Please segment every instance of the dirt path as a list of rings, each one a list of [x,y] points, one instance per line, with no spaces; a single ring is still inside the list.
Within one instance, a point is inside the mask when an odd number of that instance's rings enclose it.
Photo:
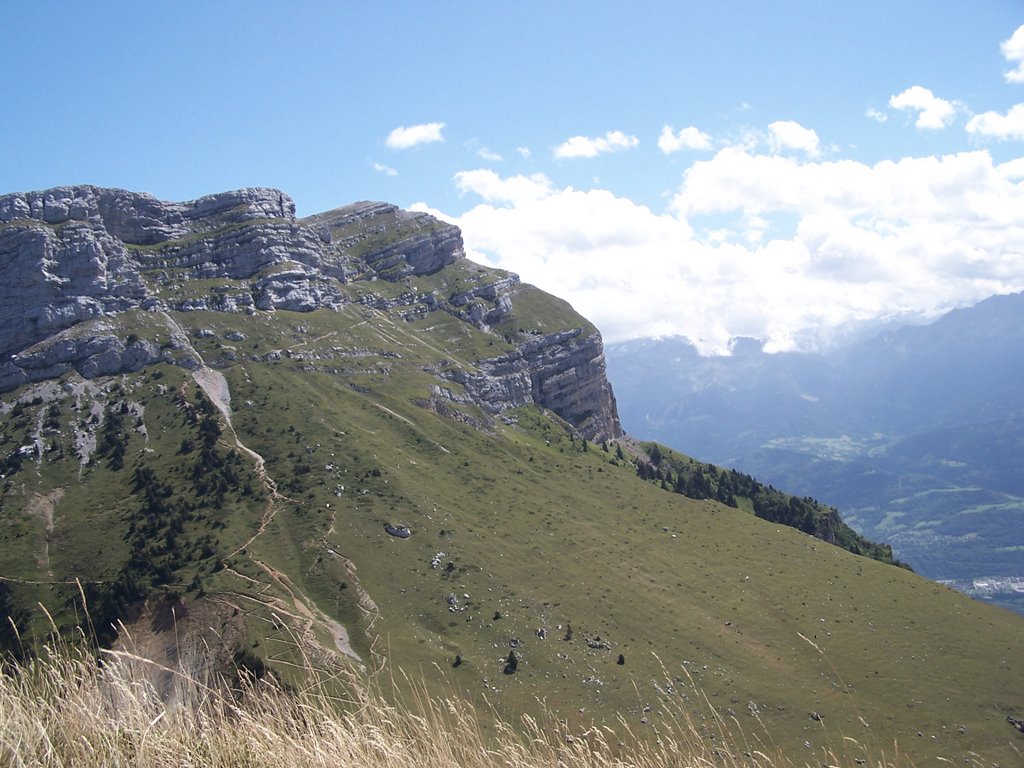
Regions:
[[[204,366],[193,372],[193,378],[207,396],[220,411],[235,447],[253,460],[257,475],[267,494],[267,504],[256,531],[250,538],[227,556],[232,557],[251,545],[253,541],[264,533],[277,511],[281,502],[292,500],[280,493],[276,483],[266,470],[265,461],[262,455],[247,446],[240,438],[234,428],[231,419],[231,399],[230,388],[223,374],[208,367]]]
[[[49,542],[54,528],[54,507],[64,495],[64,488],[57,488],[44,495],[36,492],[29,499],[25,508],[25,514],[40,518],[45,524],[45,533],[42,550],[37,561],[40,567],[46,569],[51,579],[53,575],[50,569]]]
[[[347,631],[341,624],[330,617],[313,604],[312,607],[300,598],[297,591],[287,576],[257,559],[252,558],[253,562],[259,567],[288,594],[296,611],[306,619],[305,633],[309,633],[305,639],[312,641],[314,648],[318,645],[315,638],[312,634],[312,626],[317,623],[324,626],[330,631],[336,647],[343,653],[349,656],[361,664],[362,660],[352,648]]]
[[[325,651],[313,631],[317,624],[329,630],[337,650],[362,665],[362,660],[351,646],[348,633],[345,627],[322,611],[299,591],[286,575],[258,560],[249,553],[248,558],[270,578],[271,583],[263,583],[227,567],[228,571],[255,586],[259,586],[258,596],[251,597],[284,616],[288,616],[301,626],[300,637],[307,649],[314,653]],[[253,460],[257,476],[266,493],[267,503],[256,530],[246,541],[225,557],[225,561],[237,556],[265,532],[283,503],[295,501],[279,492],[277,484],[267,471],[264,457],[244,443],[233,426],[232,420],[230,387],[223,374],[202,363],[203,359],[187,340],[187,336],[178,324],[165,312],[165,318],[175,334],[202,364],[192,375],[193,379],[220,412],[234,446]],[[368,602],[376,617],[376,606],[362,588],[357,585],[360,607],[366,610]],[[267,592],[271,584],[275,584],[288,595],[291,604]],[[346,561],[346,568],[355,584],[354,566]]]
[[[231,399],[229,386],[223,374],[208,367],[204,366],[193,372],[193,378],[221,413],[236,447],[253,459],[258,477],[267,494],[267,504],[256,531],[234,551],[228,554],[226,559],[234,557],[247,548],[264,533],[283,502],[292,500],[280,493],[276,483],[266,470],[264,457],[246,446],[235,431],[231,421]],[[338,650],[361,664],[362,660],[351,646],[346,628],[315,606],[305,602],[287,576],[250,555],[250,559],[287,593],[295,613],[284,608],[280,601],[261,591],[261,595],[268,605],[272,603],[279,612],[288,616],[302,624],[301,637],[306,646],[314,650],[320,647],[313,631],[315,625],[323,626],[329,631]]]
[[[381,410],[399,419],[407,424],[411,426],[416,427],[415,423],[409,419],[401,415],[379,403],[374,403],[375,406]]]
[[[356,565],[350,560],[332,548],[327,547],[326,542],[322,542],[327,553],[342,563],[357,595],[357,604],[367,621],[365,632],[370,639],[370,653],[378,667],[384,663],[384,656],[376,650],[380,636],[372,632],[374,625],[380,617],[380,610],[367,591],[362,585],[358,578]]]

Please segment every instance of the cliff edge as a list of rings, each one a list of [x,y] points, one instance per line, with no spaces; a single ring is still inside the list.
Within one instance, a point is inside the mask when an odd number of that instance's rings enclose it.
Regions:
[[[540,331],[527,312],[519,311],[516,299],[527,289],[514,274],[475,265],[470,278],[460,230],[427,214],[405,211],[384,202],[360,202],[298,220],[292,198],[277,189],[251,188],[216,194],[185,202],[163,202],[148,194],[84,185],[0,196],[0,391],[73,373],[86,379],[132,371],[160,362],[192,367],[200,365],[179,333],[160,343],[130,325],[138,313],[223,312],[254,316],[264,312],[344,311],[353,302],[401,317],[409,323],[440,312],[498,339],[502,353],[477,357],[438,376],[460,385],[469,399],[491,414],[532,403],[552,410],[594,441],[615,438],[623,434],[607,376],[600,333],[574,312],[558,309],[558,321]]]

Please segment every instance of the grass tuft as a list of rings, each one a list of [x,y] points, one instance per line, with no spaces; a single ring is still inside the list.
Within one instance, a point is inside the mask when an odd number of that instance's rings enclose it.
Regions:
[[[105,650],[97,660],[89,646],[64,642],[48,645],[36,659],[8,663],[0,677],[0,764],[14,766],[273,766],[375,766],[399,768],[494,768],[501,766],[580,768],[757,767],[766,768],[810,765],[896,767],[912,765],[900,756],[868,756],[854,740],[850,755],[816,754],[794,761],[776,748],[742,734],[736,719],[721,717],[708,703],[703,713],[680,708],[657,719],[649,736],[638,738],[623,720],[618,727],[596,726],[574,734],[558,718],[525,716],[519,726],[500,719],[494,712],[475,709],[458,697],[432,695],[421,686],[405,708],[396,707],[382,692],[378,681],[325,679],[309,669],[314,684],[295,691],[269,677],[214,678],[199,664],[183,662],[173,669],[127,650]],[[337,694],[338,683],[359,689],[340,699]]]

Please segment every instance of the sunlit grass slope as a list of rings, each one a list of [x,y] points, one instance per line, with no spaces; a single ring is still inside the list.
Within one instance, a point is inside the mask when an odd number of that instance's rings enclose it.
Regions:
[[[81,768],[122,765],[156,768],[167,766],[290,766],[350,766],[476,768],[561,766],[567,768],[662,768],[667,766],[788,768],[795,766],[901,768],[915,763],[895,748],[877,751],[847,739],[839,750],[815,750],[789,755],[773,745],[759,722],[741,723],[734,717],[722,716],[695,692],[693,703],[677,698],[651,720],[655,738],[635,740],[628,722],[570,732],[564,723],[544,712],[508,722],[486,707],[474,709],[457,695],[428,692],[421,686],[399,706],[381,691],[391,683],[350,677],[325,679],[313,668],[305,669],[307,684],[300,690],[285,690],[270,679],[258,680],[243,674],[231,684],[185,663],[167,667],[128,650],[104,652],[102,666],[92,656],[60,643],[29,663],[7,666],[0,678],[0,759],[6,765]],[[975,756],[956,762],[977,768],[989,764]]]
[[[486,334],[438,312],[411,322],[358,304],[342,312],[173,315],[205,363],[226,377],[230,423],[188,371],[162,365],[113,381],[48,386],[6,398],[4,454],[38,438],[43,447],[6,478],[1,526],[5,599],[28,636],[42,637],[48,626],[29,609],[40,601],[64,627],[84,622],[81,592],[107,616],[111,593],[164,595],[180,613],[211,618],[180,625],[142,615],[138,623],[170,645],[177,632],[229,634],[237,657],[261,660],[286,683],[299,689],[309,668],[396,675],[399,700],[419,690],[445,691],[517,725],[523,713],[547,713],[574,739],[608,724],[628,744],[655,739],[666,716],[693,711],[692,733],[711,745],[721,717],[783,749],[793,764],[819,763],[824,749],[842,756],[854,741],[873,759],[899,752],[925,765],[940,757],[1014,764],[1022,738],[1005,719],[1024,716],[1023,619],[975,602],[900,569],[845,552],[795,530],[764,522],[741,509],[671,494],[639,479],[630,460],[583,440],[555,416],[527,407],[495,417],[461,401],[458,384],[438,379],[444,371],[511,348],[502,334]],[[79,464],[72,435],[99,409],[109,429],[98,427],[92,461]],[[531,321],[544,333],[582,320],[557,302]],[[473,720],[470,738],[488,741],[507,733],[488,716]],[[409,527],[408,539],[387,534],[385,524]],[[505,674],[511,652],[517,661],[514,673]]]

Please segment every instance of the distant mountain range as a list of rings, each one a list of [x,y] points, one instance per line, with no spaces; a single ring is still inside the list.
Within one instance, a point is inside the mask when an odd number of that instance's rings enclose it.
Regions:
[[[663,442],[701,459],[756,475],[759,479],[839,507],[844,519],[871,539],[892,543],[896,555],[921,573],[1022,611],[1024,576],[1024,294],[994,296],[970,308],[954,310],[928,325],[899,327],[825,354],[765,353],[755,339],[737,339],[731,356],[703,357],[683,338],[645,340],[607,345],[606,357],[624,428],[639,437]]]

